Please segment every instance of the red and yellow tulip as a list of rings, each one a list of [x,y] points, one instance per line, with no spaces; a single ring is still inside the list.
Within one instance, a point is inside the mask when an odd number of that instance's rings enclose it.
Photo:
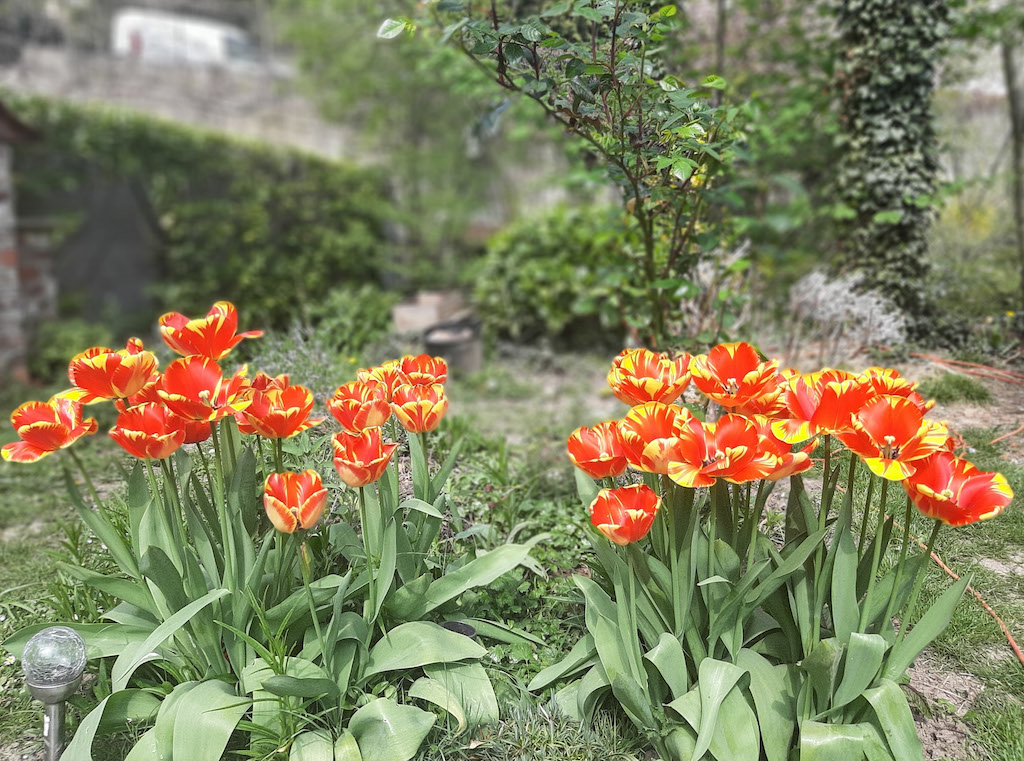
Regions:
[[[1013,500],[1013,493],[1005,477],[999,473],[982,471],[966,460],[961,459],[946,451],[940,451],[917,463],[916,471],[904,482],[904,487],[914,503],[925,517],[939,520],[951,526],[960,526],[995,517]]]
[[[767,417],[758,415],[751,418],[757,429],[761,451],[775,459],[775,463],[772,470],[764,477],[771,481],[775,481],[805,472],[813,466],[810,454],[816,447],[819,441],[815,438],[797,452],[792,451],[792,445],[777,437],[772,428],[773,421]]]
[[[381,365],[357,371],[357,379],[364,382],[373,380],[382,383],[386,391],[386,397],[389,403],[392,401],[393,394],[398,387],[410,383],[401,369],[401,362],[397,360],[389,360]]]
[[[680,432],[678,439],[669,452],[668,474],[676,483],[689,488],[707,487],[722,479],[734,483],[742,483],[766,477],[776,468],[778,458],[762,449],[757,427],[750,419],[734,414],[727,414],[714,423],[706,423],[700,426],[688,426]]]
[[[10,421],[20,440],[3,446],[0,453],[5,461],[31,463],[61,449],[68,447],[83,436],[96,433],[98,425],[94,418],[83,420],[81,403],[63,396],[55,396],[46,402],[30,401],[21,405],[11,414]]]
[[[345,431],[355,432],[384,425],[392,414],[388,389],[384,382],[376,380],[361,381],[357,380],[341,385],[327,402],[328,409]]]
[[[769,399],[778,387],[777,372],[779,363],[775,360],[762,362],[759,354],[750,344],[739,342],[721,344],[714,347],[705,355],[693,356],[689,366],[694,385],[708,398],[726,408],[731,409],[750,404],[765,397]]]
[[[438,356],[432,357],[426,354],[415,355],[406,355],[400,360],[399,369],[406,378],[408,383],[420,385],[429,385],[437,383],[443,384],[447,381],[448,368],[445,360]]]
[[[585,426],[578,429],[570,435],[567,446],[568,454],[574,465],[594,479],[618,476],[625,472],[627,465],[626,456],[617,432],[618,421],[604,421],[591,428]]]
[[[420,433],[432,431],[437,428],[448,409],[448,400],[445,395],[444,386],[440,384],[422,385],[405,384],[397,387],[393,392],[391,407],[399,423],[410,433]]]
[[[270,474],[266,480],[264,492],[264,504],[266,512],[271,522],[278,531],[290,534],[300,528],[308,530],[314,527],[322,514],[327,502],[327,493],[317,472],[311,469],[298,473],[291,472]]]
[[[608,539],[618,545],[626,545],[640,540],[649,532],[661,503],[660,497],[649,487],[641,484],[614,489],[602,489],[590,505],[589,510],[592,524]]]
[[[833,435],[849,432],[853,426],[853,417],[876,394],[872,386],[859,380],[851,374],[840,370],[828,369],[791,378],[786,387],[785,397],[789,419],[776,421],[773,425],[774,434],[788,443],[798,443],[818,434]]]
[[[86,404],[104,400],[125,399],[139,392],[147,385],[157,368],[157,359],[153,353],[144,350],[142,341],[136,338],[130,338],[125,349],[115,350],[103,347],[93,347],[73,357],[67,370],[73,388],[63,395]]]
[[[335,434],[332,439],[334,450],[334,465],[342,481],[347,485],[354,488],[365,486],[378,480],[382,475],[398,447],[397,443],[387,443],[383,441],[380,428],[372,428],[356,433],[343,431]]]
[[[134,406],[120,413],[115,426],[109,433],[110,437],[131,455],[140,459],[164,459],[178,450],[185,440],[186,434],[185,421],[161,404],[151,402]],[[209,425],[201,424],[206,430],[209,435]]]
[[[249,397],[249,405],[237,415],[240,431],[247,434],[254,434],[270,439],[282,439],[294,436],[316,425],[322,423],[324,419],[311,417],[314,401],[312,393],[306,388],[300,385],[289,385],[283,388],[274,387],[263,390],[253,390]]]
[[[619,438],[629,466],[635,469],[652,473],[667,474],[671,449],[676,443],[682,429],[691,425],[700,425],[687,409],[679,406],[657,402],[649,402],[633,407],[619,423],[617,427]]]
[[[245,375],[243,370],[225,379],[220,367],[214,360],[200,356],[191,356],[176,360],[169,364],[165,371],[157,393],[161,400],[174,412],[182,417],[194,421],[213,422],[245,409],[251,401],[245,398]]]
[[[631,406],[654,401],[668,404],[676,400],[684,392],[690,381],[689,365],[691,357],[685,353],[671,359],[667,353],[656,353],[644,348],[625,350],[616,357],[607,376],[607,382],[618,399]]]
[[[216,361],[223,359],[233,348],[245,338],[255,338],[263,335],[262,331],[252,331],[237,333],[237,311],[232,303],[221,301],[214,304],[205,317],[191,319],[179,313],[167,313],[159,318],[160,333],[163,339],[172,350],[184,356],[200,356]]]
[[[882,396],[870,401],[853,417],[853,430],[839,435],[840,440],[851,450],[861,456],[871,472],[889,480],[901,480],[914,474],[916,467],[915,463],[947,447],[948,435],[945,425],[924,420],[920,409],[911,401],[902,397]]]

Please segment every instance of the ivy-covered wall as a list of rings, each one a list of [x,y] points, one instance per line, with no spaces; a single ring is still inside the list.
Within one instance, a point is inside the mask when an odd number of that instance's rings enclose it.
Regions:
[[[335,287],[376,280],[385,269],[388,247],[385,230],[391,208],[381,176],[294,151],[238,140],[124,112],[6,94],[5,100],[16,114],[43,132],[44,139],[18,153],[16,168],[19,199],[35,215],[49,208],[61,212],[66,223],[57,266],[75,267],[87,253],[75,250],[75,232],[87,229],[99,195],[131,192],[150,227],[155,254],[138,251],[139,260],[153,256],[155,267],[120,265],[126,276],[140,281],[125,287],[144,289],[156,308],[198,313],[218,298],[232,299],[247,316],[266,325],[285,323],[304,303],[320,301]],[[79,302],[90,297],[89,277],[112,277],[101,253],[74,272],[82,281]],[[92,219],[91,233],[116,237],[123,224]],[[64,304],[74,304],[74,294],[64,293]]]
[[[839,147],[842,157],[838,172],[838,199],[849,212],[845,215],[847,259],[866,274],[866,285],[879,289],[910,316],[923,317],[929,309],[923,286],[926,273],[926,233],[931,219],[937,174],[934,131],[931,108],[939,46],[947,27],[949,10],[947,0],[840,0],[837,5],[840,36],[837,63],[838,92],[841,106]]]

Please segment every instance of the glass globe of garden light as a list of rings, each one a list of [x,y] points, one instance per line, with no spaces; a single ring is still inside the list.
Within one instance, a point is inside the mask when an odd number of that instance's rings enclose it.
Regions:
[[[87,659],[85,642],[77,632],[68,627],[54,626],[40,631],[30,638],[22,653],[22,667],[30,694],[45,705],[43,727],[44,753],[46,761],[58,761],[63,750],[65,701],[79,686]]]

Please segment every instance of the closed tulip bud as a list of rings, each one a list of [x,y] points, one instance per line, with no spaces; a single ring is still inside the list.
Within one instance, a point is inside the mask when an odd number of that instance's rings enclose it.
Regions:
[[[282,533],[292,533],[300,528],[308,530],[314,527],[322,514],[327,502],[327,493],[317,472],[313,470],[306,470],[300,473],[271,473],[266,480],[264,492],[264,505],[268,516],[275,528]]]

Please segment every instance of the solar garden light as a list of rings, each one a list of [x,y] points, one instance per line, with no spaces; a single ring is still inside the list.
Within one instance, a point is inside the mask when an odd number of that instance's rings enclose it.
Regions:
[[[22,667],[28,689],[33,698],[43,703],[45,707],[43,726],[45,761],[57,761],[63,751],[64,737],[65,702],[79,687],[86,662],[86,646],[81,636],[70,627],[54,626],[45,629],[31,636],[22,653]]]

